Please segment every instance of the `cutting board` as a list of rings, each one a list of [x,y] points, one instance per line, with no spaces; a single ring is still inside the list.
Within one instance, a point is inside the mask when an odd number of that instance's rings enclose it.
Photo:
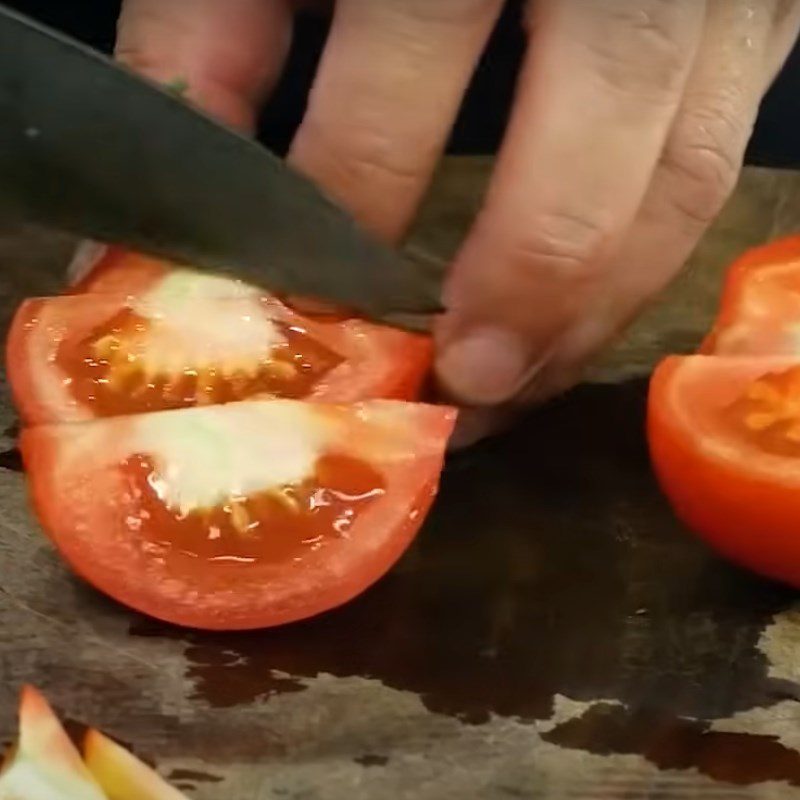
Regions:
[[[75,726],[94,724],[127,744],[195,799],[294,798],[308,800],[522,798],[776,798],[800,799],[800,595],[737,570],[712,555],[676,522],[651,477],[642,429],[647,375],[661,353],[692,350],[713,315],[723,266],[745,247],[800,228],[800,175],[748,169],[734,197],[680,279],[573,393],[532,414],[511,434],[455,456],[448,466],[438,504],[411,552],[384,581],[349,606],[307,623],[262,633],[214,636],[172,629],[131,613],[86,588],[66,571],[28,513],[12,432],[14,417],[5,392],[0,408],[0,617],[0,740],[12,738],[17,690],[22,682],[35,682]],[[35,231],[5,230],[0,235],[0,321],[6,321],[20,297],[57,289],[71,242]],[[479,158],[447,161],[415,234],[418,245],[441,255],[452,252],[478,205],[490,164]]]

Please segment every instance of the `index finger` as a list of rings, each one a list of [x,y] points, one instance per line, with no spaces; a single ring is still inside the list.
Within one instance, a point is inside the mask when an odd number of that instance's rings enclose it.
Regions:
[[[148,77],[163,82],[175,81],[186,82],[186,98],[229,124],[248,130],[254,127],[258,107],[278,78],[288,51],[291,33],[291,13],[283,0],[170,0],[125,0],[119,20],[116,53],[117,58]]]

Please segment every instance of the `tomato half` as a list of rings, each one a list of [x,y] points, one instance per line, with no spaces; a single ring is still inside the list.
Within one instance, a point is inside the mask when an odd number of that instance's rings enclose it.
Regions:
[[[431,339],[353,319],[311,318],[300,315],[278,300],[242,283],[175,269],[137,287],[138,294],[84,294],[29,300],[22,304],[13,321],[8,340],[8,372],[18,409],[27,424],[85,420],[91,418],[228,402],[262,396],[341,402],[378,398],[412,399],[418,392],[431,361]]]
[[[800,236],[781,239],[761,247],[753,248],[732,264],[727,273],[721,300],[720,311],[712,330],[700,348],[703,353],[737,356],[758,355],[774,356],[779,355],[800,356]]]
[[[348,601],[381,577],[397,560],[414,537],[437,490],[444,452],[456,415],[452,409],[393,401],[338,405],[281,400],[253,401],[30,428],[22,431],[21,446],[39,519],[66,560],[89,582],[126,605],[163,620],[190,627],[228,630],[266,627],[312,616]]]
[[[696,356],[667,358],[656,370],[649,389],[648,435],[655,471],[679,518],[725,556],[762,574],[800,587],[800,237],[789,237],[746,252],[731,266],[727,274],[718,317]]]

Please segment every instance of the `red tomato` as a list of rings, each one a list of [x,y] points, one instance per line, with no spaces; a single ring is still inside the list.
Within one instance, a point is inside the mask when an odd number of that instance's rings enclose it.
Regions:
[[[654,373],[649,400],[648,433],[656,473],[678,516],[692,529],[727,557],[760,573],[800,586],[800,364],[796,360],[759,358],[724,358],[701,356],[667,358]]]
[[[399,558],[415,535],[436,492],[446,443],[456,418],[453,409],[386,400],[347,405],[268,400],[100,419],[83,423],[40,426],[22,431],[21,446],[39,519],[66,560],[89,582],[126,605],[163,620],[190,627],[231,630],[266,627],[309,617],[347,602],[381,577]]]
[[[655,471],[679,518],[725,556],[764,575],[800,586],[800,359],[800,237],[791,237],[748,251],[731,266],[726,279],[719,315],[698,356],[667,358],[656,370],[649,390],[648,435]]]
[[[748,251],[729,268],[722,296],[720,313],[711,332],[701,347],[701,352],[722,355],[779,355],[800,356],[800,236],[782,239]]]
[[[69,293],[97,293],[137,295],[144,292],[174,269],[178,269],[165,261],[127,250],[117,246],[104,246],[92,244],[83,247],[70,269],[73,284]]]
[[[157,263],[131,257],[132,274],[115,262],[109,273],[117,291],[126,280],[133,292],[121,294],[95,293],[29,300],[20,307],[9,332],[7,365],[18,409],[27,424],[84,420],[97,417],[228,402],[261,396],[344,402],[376,398],[410,399],[416,396],[431,362],[431,338],[352,319],[301,316],[280,301],[242,283],[182,270],[166,270],[154,277],[150,268],[137,270],[138,262],[152,266]]]

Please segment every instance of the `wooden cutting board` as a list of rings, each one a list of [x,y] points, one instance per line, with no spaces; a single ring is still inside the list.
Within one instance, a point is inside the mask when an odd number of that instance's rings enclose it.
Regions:
[[[351,605],[312,622],[265,633],[214,637],[167,628],[118,607],[71,578],[28,514],[10,429],[0,441],[0,737],[11,739],[18,686],[33,681],[75,724],[94,724],[128,744],[192,797],[326,800],[486,798],[726,798],[800,798],[800,595],[744,574],[714,557],[675,521],[651,478],[642,430],[647,374],[663,352],[691,350],[713,316],[722,267],[745,247],[800,227],[800,175],[749,169],[721,220],[700,247],[683,277],[594,371],[588,384],[526,420],[513,434],[452,458],[439,502],[416,546],[387,579]],[[452,251],[480,200],[489,164],[483,159],[452,159],[445,165],[416,235],[419,244],[442,255]],[[0,237],[0,321],[22,296],[57,288],[69,242],[32,231],[4,231]],[[5,393],[0,404],[0,429],[11,428],[13,415]]]

